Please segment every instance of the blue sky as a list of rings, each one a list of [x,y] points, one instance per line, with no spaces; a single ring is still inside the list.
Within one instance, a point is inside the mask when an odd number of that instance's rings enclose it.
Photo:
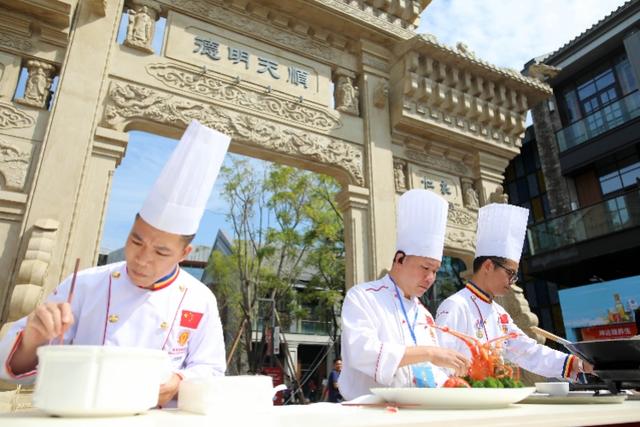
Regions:
[[[418,31],[434,34],[442,44],[453,46],[460,40],[480,57],[494,64],[519,70],[529,59],[557,49],[592,25],[622,4],[624,0],[520,0],[516,1],[494,0],[433,0],[422,15]],[[114,174],[113,182],[101,244],[102,249],[115,250],[123,245],[135,215],[177,141],[139,132],[131,132],[125,158]],[[222,183],[218,181],[211,196],[200,227],[196,235],[195,244],[211,245],[219,228],[230,229],[225,222],[226,206],[220,198],[220,190]],[[154,47],[158,51],[164,24],[158,26]],[[118,39],[122,41],[126,24],[124,19]]]

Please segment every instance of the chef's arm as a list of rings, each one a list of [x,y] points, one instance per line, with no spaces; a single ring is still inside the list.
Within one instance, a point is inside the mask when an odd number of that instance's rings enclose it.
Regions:
[[[457,351],[445,348],[433,346],[417,346],[415,347],[407,347],[400,362],[399,367],[426,362],[430,362],[437,366],[453,369],[457,375],[465,375],[469,367],[469,360]]]

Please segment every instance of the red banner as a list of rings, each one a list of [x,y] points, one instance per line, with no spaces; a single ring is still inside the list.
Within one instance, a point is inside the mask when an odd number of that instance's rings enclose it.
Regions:
[[[580,331],[583,341],[587,341],[608,339],[625,338],[635,336],[638,332],[635,323],[631,322],[624,323],[620,323],[580,328]]]

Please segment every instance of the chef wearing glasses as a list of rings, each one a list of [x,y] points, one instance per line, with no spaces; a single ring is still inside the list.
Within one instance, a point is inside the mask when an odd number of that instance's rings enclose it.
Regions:
[[[526,230],[529,210],[508,204],[489,204],[479,210],[475,259],[473,263],[473,275],[464,288],[448,298],[440,305],[437,311],[436,324],[450,328],[476,338],[482,343],[513,332],[517,334],[517,338],[506,340],[503,345],[503,358],[513,364],[544,377],[558,377],[575,380],[580,372],[592,373],[593,368],[590,364],[578,358],[540,344],[522,332],[502,306],[495,302],[494,298],[506,295],[517,280],[519,263]],[[468,356],[470,352],[464,342],[450,334],[439,331],[438,339],[441,346],[454,349]]]

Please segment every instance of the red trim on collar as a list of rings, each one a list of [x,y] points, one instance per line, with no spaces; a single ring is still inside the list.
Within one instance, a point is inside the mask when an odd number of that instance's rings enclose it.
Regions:
[[[484,302],[489,304],[493,302],[490,296],[486,293],[477,287],[477,286],[470,282],[469,281],[466,285],[466,289],[467,289],[474,295],[479,299]]]
[[[165,288],[171,285],[177,278],[181,269],[177,266],[172,274],[169,276],[160,280],[156,282],[150,287],[146,287],[135,285],[139,288],[151,291],[157,291]]]

